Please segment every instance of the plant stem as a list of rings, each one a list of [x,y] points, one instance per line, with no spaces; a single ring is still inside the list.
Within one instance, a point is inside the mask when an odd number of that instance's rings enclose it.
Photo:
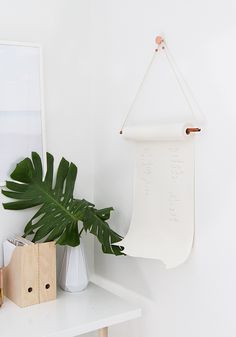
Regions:
[[[79,233],[79,237],[81,237],[81,235],[84,230],[84,228],[82,228]]]

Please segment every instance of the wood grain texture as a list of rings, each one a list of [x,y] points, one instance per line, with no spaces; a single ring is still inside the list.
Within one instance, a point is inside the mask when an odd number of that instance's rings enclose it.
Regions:
[[[12,258],[9,264],[4,271],[4,289],[6,296],[19,306],[24,307],[35,304],[39,303],[38,271],[39,270],[38,261],[38,245],[29,245],[31,246],[16,247],[13,253]]]
[[[49,242],[47,243],[42,243],[30,245],[28,246],[16,247],[14,251],[10,262],[4,270],[4,289],[6,296],[19,306],[24,307],[56,299],[56,248],[54,242]]]
[[[99,330],[99,337],[108,337],[108,328],[106,327]]]
[[[47,243],[41,243],[38,245],[39,253],[39,303],[43,302],[56,299],[56,247],[54,242],[49,242]]]

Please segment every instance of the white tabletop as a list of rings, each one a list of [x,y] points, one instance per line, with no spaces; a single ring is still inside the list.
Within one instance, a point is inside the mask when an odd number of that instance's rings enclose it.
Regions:
[[[4,304],[0,310],[0,337],[6,337],[22,336],[27,337],[74,337],[92,331],[130,320],[141,316],[141,310],[137,307],[131,304],[109,292],[91,283],[86,290],[80,293],[70,293],[58,290],[58,295],[56,300],[24,308],[20,308],[6,298]]]

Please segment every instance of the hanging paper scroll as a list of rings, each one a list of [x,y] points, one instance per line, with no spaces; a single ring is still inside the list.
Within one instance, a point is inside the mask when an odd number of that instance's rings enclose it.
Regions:
[[[133,142],[133,147],[135,151],[134,185],[133,208],[130,226],[127,234],[123,240],[117,244],[124,246],[124,252],[130,256],[159,259],[165,264],[167,268],[172,268],[177,266],[184,262],[190,254],[193,242],[194,232],[194,139],[193,132],[197,132],[201,129],[192,127],[194,119],[190,114],[189,119],[179,123],[174,122],[162,123],[154,123],[147,125],[136,125],[124,127],[124,122],[121,133],[125,139]],[[164,41],[161,39],[158,44],[164,50]]]
[[[118,244],[125,246],[124,251],[127,255],[151,258],[161,259],[167,267],[174,267],[186,260],[191,250],[194,232],[194,164],[193,137],[186,135],[186,125],[182,124],[163,124],[165,125],[136,127],[125,128],[123,132],[125,138],[133,141],[136,153],[134,187],[133,213],[130,226],[128,233],[123,241]]]

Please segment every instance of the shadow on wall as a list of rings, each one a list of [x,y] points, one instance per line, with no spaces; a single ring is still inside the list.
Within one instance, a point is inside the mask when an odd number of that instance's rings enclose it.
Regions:
[[[169,291],[175,293],[175,291],[179,286],[183,289],[188,289],[189,282],[189,278],[194,278],[198,272],[199,269],[195,260],[194,248],[188,259],[181,265],[176,268],[171,269],[167,269],[161,261],[153,259],[129,257],[130,256],[124,256],[116,257],[103,254],[97,243],[96,243],[95,268],[95,273],[103,278],[106,277],[112,282],[116,283],[129,290],[149,300],[153,301],[157,298],[162,297],[162,291],[165,287],[169,288]],[[103,264],[98,263],[102,254],[103,256]],[[189,277],[186,277],[186,270],[188,270]],[[122,282],[118,282],[122,277]],[[109,269],[109,275],[106,274]],[[175,279],[175,283],[173,283],[173,279]]]

